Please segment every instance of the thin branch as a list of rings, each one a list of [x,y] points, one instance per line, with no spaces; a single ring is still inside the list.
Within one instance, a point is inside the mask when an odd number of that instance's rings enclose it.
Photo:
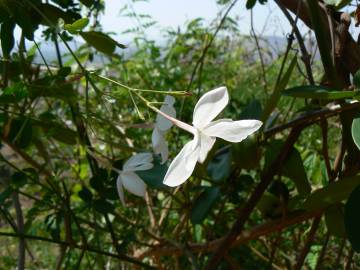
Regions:
[[[233,243],[231,247],[235,247],[242,244],[246,243],[251,240],[277,232],[292,225],[301,223],[318,215],[321,213],[321,209],[316,211],[306,212],[298,212],[289,214],[285,217],[279,218],[279,219],[267,222],[261,225],[255,226],[247,231],[243,231],[236,239]],[[137,257],[141,259],[147,257],[172,256],[178,256],[183,254],[183,250],[173,246],[164,244],[160,244],[144,252]],[[193,253],[205,253],[215,251],[220,245],[224,241],[225,237],[222,237],[206,243],[191,243],[187,245]]]
[[[242,209],[240,214],[238,218],[225,238],[210,260],[205,268],[206,270],[215,269],[220,262],[222,258],[233,243],[236,239],[238,235],[240,235],[247,220],[259,201],[269,185],[287,157],[298,138],[303,130],[303,126],[300,125],[294,128],[289,135],[280,152],[276,159],[272,163],[267,171],[262,175],[260,183],[257,186],[247,202]]]
[[[313,242],[317,231],[320,224],[321,219],[321,215],[317,216],[319,217],[314,218],[311,228],[304,247],[303,248],[300,253],[295,266],[294,266],[293,270],[298,270],[302,269],[306,257],[310,250],[311,246]]]
[[[256,47],[259,55],[262,72],[262,74],[264,86],[265,92],[267,89],[267,85],[268,85],[266,77],[266,74],[265,65],[259,42],[254,28],[253,17],[253,11],[251,8],[250,13],[250,19],[251,32],[253,37],[255,41]]]
[[[293,31],[297,39],[300,49],[302,56],[301,58],[305,66],[306,71],[307,75],[307,78],[310,84],[314,85],[314,80],[311,65],[311,56],[308,52],[305,45],[303,38],[298,28],[295,20],[293,19],[288,11],[279,0],[275,0],[275,1],[282,11],[290,23],[293,28]],[[300,0],[298,5],[302,5]],[[299,11],[300,7],[298,7]]]
[[[318,257],[316,265],[315,270],[319,270],[321,269],[323,260],[325,256],[329,241],[330,237],[330,233],[328,232],[327,231],[324,242],[322,245],[322,248],[320,253]]]
[[[287,129],[295,127],[299,125],[304,125],[308,126],[316,122],[320,121],[322,117],[326,118],[334,116],[339,114],[344,111],[352,110],[356,108],[360,108],[360,102],[355,101],[345,104],[338,104],[329,106],[329,107],[305,113],[294,119],[284,124],[273,127],[264,131],[265,137],[268,138],[274,135]]]
[[[87,251],[106,256],[111,257],[134,264],[140,266],[141,266],[145,269],[157,269],[136,259],[132,257],[122,254],[116,254],[98,249],[91,246],[84,246],[66,242],[67,241],[56,240],[40,236],[36,236],[32,235],[24,234],[21,235],[17,233],[1,232],[0,230],[0,236],[16,237],[17,238],[22,237],[26,239],[28,239],[40,241],[47,242],[60,245],[70,246],[74,248]]]
[[[19,238],[18,251],[18,258],[17,269],[22,270],[26,269],[25,268],[25,258],[26,260],[25,251],[26,245],[24,237],[21,236],[23,234],[24,230],[24,223],[23,214],[20,203],[18,193],[14,192],[13,191],[12,197],[16,215],[17,227],[16,225],[17,232],[20,236]]]

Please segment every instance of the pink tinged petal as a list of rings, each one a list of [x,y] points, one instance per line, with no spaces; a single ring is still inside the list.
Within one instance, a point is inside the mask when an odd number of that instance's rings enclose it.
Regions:
[[[119,175],[116,182],[117,189],[120,200],[123,205],[124,207],[125,205],[124,193],[123,186],[121,176],[122,175]]]
[[[155,154],[160,154],[162,158],[162,164],[165,163],[168,158],[168,145],[165,140],[163,136],[164,136],[163,133],[156,128],[154,128],[152,135],[152,143],[153,149]]]
[[[198,161],[201,163],[203,163],[206,159],[207,156],[209,152],[212,148],[217,138],[208,136],[203,133],[200,133],[200,146],[199,157]]]
[[[132,171],[147,170],[152,168],[153,166],[152,161],[153,163],[153,157],[151,153],[140,153],[133,156],[124,163],[123,170],[126,171]]]
[[[203,128],[213,120],[225,107],[229,101],[229,96],[226,87],[221,87],[210,91],[203,95],[197,103],[194,110],[193,119],[193,125],[198,128]]]
[[[166,185],[173,187],[177,186],[185,182],[191,175],[196,165],[197,161],[199,157],[199,147],[193,145],[198,143],[194,140],[192,140],[185,145],[180,152],[174,159],[171,163],[165,176],[163,183]]]
[[[132,172],[123,172],[121,175],[121,176],[123,187],[131,193],[138,196],[144,197],[145,195],[146,189],[146,185],[136,173]]]
[[[204,126],[203,132],[209,136],[218,137],[230,142],[240,142],[250,135],[258,130],[262,126],[262,122],[257,120],[246,120],[234,121],[230,119],[221,119],[216,121],[212,122],[205,127]]]
[[[190,133],[194,134],[195,132],[195,128],[192,126],[175,118],[168,115],[160,110],[153,108],[156,112],[164,117],[170,121],[175,125],[182,129],[183,129]]]

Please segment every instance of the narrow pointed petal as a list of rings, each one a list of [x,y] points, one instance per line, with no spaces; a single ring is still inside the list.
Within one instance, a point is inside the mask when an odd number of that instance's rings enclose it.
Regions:
[[[125,206],[125,202],[124,193],[123,186],[122,182],[121,175],[119,175],[116,182],[117,189],[120,200],[123,205],[124,206]]]
[[[153,163],[153,157],[151,153],[138,153],[126,161],[123,167],[123,170],[126,171],[132,171],[147,170],[152,168],[153,166],[152,161]]]
[[[228,92],[226,87],[221,87],[210,91],[205,94],[200,98],[195,107],[193,117],[193,125],[198,128],[204,127],[212,121],[225,107],[229,101],[229,97]]]
[[[168,158],[168,145],[164,138],[164,136],[161,131],[160,131],[156,128],[154,128],[152,135],[152,143],[153,149],[155,154],[160,154],[162,158],[162,164],[166,162]]]
[[[212,122],[203,129],[203,131],[206,135],[211,136],[218,137],[230,142],[240,142],[250,135],[258,130],[262,126],[262,122],[257,120],[246,120],[234,121],[230,119],[221,119],[216,121]]]
[[[174,105],[176,100],[173,96],[169,95],[166,95],[165,98],[164,103],[170,106]]]
[[[196,146],[197,143],[194,139],[185,145],[180,152],[174,159],[170,165],[164,179],[163,184],[173,187],[177,186],[185,182],[191,175],[196,165],[197,161],[199,157],[199,147]]]
[[[125,172],[121,175],[123,187],[130,192],[135,195],[143,197],[145,196],[146,189],[146,185],[136,173],[132,172]]]
[[[168,96],[165,99],[165,103],[161,106],[160,111],[161,111],[166,114],[173,118],[177,117],[176,116],[176,111],[173,105],[175,101],[174,97]],[[165,131],[171,128],[173,124],[170,120],[166,119],[163,115],[159,114],[158,114],[156,118],[156,125],[160,130]]]
[[[200,136],[200,146],[199,157],[198,161],[201,163],[203,163],[206,159],[207,156],[209,152],[212,148],[216,140],[216,137],[211,137],[201,133]]]

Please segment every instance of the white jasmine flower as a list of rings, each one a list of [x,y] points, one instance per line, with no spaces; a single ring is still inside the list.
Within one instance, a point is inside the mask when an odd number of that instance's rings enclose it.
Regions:
[[[145,196],[146,189],[146,185],[142,179],[134,171],[150,170],[153,166],[153,158],[152,154],[148,153],[140,153],[133,156],[124,163],[122,171],[116,170],[119,174],[118,178],[116,183],[119,196],[121,201],[123,205],[125,205],[124,192],[124,188],[135,195],[143,197]]]
[[[159,113],[156,118],[154,129],[152,135],[152,141],[153,149],[155,154],[160,154],[162,158],[162,163],[165,163],[168,158],[168,145],[165,139],[165,134],[172,127],[173,123]],[[175,98],[168,95],[165,97],[164,104],[161,106],[160,111],[171,117],[176,117],[176,112],[174,108]]]
[[[230,119],[223,119],[212,121],[225,107],[229,101],[229,96],[226,87],[221,87],[210,91],[203,95],[198,102],[195,107],[193,115],[193,126],[178,120],[160,111],[157,111],[177,126],[193,134],[195,138],[186,144],[172,162],[169,167],[164,179],[163,184],[170,186],[177,186],[185,182],[191,175],[195,167],[197,162],[203,163],[214,144],[217,137],[230,142],[240,142],[248,136],[258,130],[261,126],[263,122],[256,120],[246,120],[234,121]]]

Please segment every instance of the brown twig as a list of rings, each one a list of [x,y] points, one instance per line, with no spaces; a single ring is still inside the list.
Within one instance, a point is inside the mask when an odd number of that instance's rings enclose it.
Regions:
[[[0,231],[0,236],[16,237],[17,238],[22,237],[26,239],[32,240],[36,240],[61,245],[72,246],[70,247],[74,248],[87,251],[106,256],[111,257],[137,265],[141,266],[145,269],[157,269],[136,259],[132,257],[122,254],[116,254],[109,252],[107,252],[91,246],[85,246],[69,243],[65,241],[57,240],[52,239],[40,236],[36,236],[32,235],[24,234],[21,235],[17,233],[1,232]]]
[[[293,28],[293,31],[297,39],[300,49],[302,56],[301,58],[305,66],[308,82],[312,85],[314,84],[314,80],[311,65],[311,56],[308,52],[305,45],[304,40],[297,26],[296,21],[292,17],[288,11],[279,0],[275,0],[275,1],[284,14],[285,16],[288,20]],[[298,5],[299,5],[297,10],[298,10],[296,14],[298,14],[301,6],[302,1],[299,1]]]
[[[271,182],[286,158],[287,158],[293,146],[297,140],[304,126],[301,125],[296,127],[292,130],[282,148],[280,153],[277,157],[272,163],[269,168],[262,176],[260,182],[241,211],[240,215],[223,241],[210,260],[205,268],[206,270],[215,269],[220,262],[222,258],[229,248],[231,248],[232,243],[236,240],[237,236],[241,233],[245,224],[253,210],[261,198],[268,186]]]
[[[316,265],[315,270],[320,270],[322,265],[323,260],[325,256],[329,241],[330,237],[330,233],[328,232],[327,232],[325,238],[324,243],[323,243],[321,251],[318,257]]]
[[[304,246],[300,253],[295,266],[294,266],[293,270],[298,270],[302,269],[306,257],[310,250],[311,246],[313,242],[318,228],[320,224],[321,219],[321,215],[317,216],[319,217],[314,218],[310,231]]]
[[[231,246],[234,247],[245,243],[251,240],[256,239],[262,236],[268,235],[279,231],[292,225],[301,223],[320,214],[322,210],[315,210],[317,211],[305,212],[300,212],[288,214],[286,217],[264,223],[264,224],[256,226],[249,230],[242,232],[235,240]],[[177,247],[163,243],[158,245],[157,246],[146,251],[139,255],[138,256],[140,259],[148,257],[171,256],[178,256],[184,253],[183,251]],[[193,253],[206,253],[215,251],[226,238],[222,237],[205,243],[197,244],[199,243],[191,243],[187,245]]]
[[[329,106],[329,107],[310,112],[303,114],[296,118],[284,124],[279,125],[264,131],[265,137],[268,138],[284,130],[295,127],[299,125],[304,125],[308,126],[312,124],[321,120],[321,118],[328,118],[337,115],[342,112],[352,110],[360,107],[360,102],[355,101],[351,103],[345,104],[338,104]]]

